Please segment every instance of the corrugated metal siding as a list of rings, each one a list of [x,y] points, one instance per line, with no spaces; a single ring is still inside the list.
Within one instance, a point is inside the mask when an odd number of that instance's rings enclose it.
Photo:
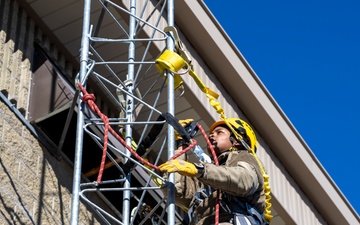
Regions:
[[[258,151],[258,155],[262,160],[267,170],[270,177],[270,181],[272,193],[276,196],[276,201],[282,202],[282,206],[286,209],[288,214],[296,221],[296,224],[327,224],[321,216],[314,207],[311,202],[302,191],[287,171],[281,164],[269,149],[269,147],[261,140],[262,145]],[[268,149],[267,151],[264,149]]]
[[[301,190],[276,157],[271,151],[259,134],[257,136],[259,143],[258,155],[266,167],[270,178],[270,182],[273,195],[280,202],[285,203],[282,207],[286,208],[287,212],[296,222],[296,224],[310,224],[315,225],[326,224],[325,220],[324,220],[314,207],[311,202]],[[187,44],[188,49],[194,57],[193,58],[194,67],[199,77],[213,90],[221,95],[218,100],[223,109],[227,117],[239,117],[247,120],[244,115],[234,102],[231,97],[226,91],[225,88],[219,85],[220,83],[217,79],[207,67],[205,63],[200,59],[197,59],[195,51]],[[219,115],[217,114],[215,109],[210,106],[209,102],[204,93],[200,91],[200,90],[191,78],[188,77],[184,79],[189,87],[194,93],[194,97],[198,98],[202,105],[197,107],[206,107],[215,120],[219,119]],[[277,224],[281,224],[281,218]],[[277,216],[277,213],[272,216]]]

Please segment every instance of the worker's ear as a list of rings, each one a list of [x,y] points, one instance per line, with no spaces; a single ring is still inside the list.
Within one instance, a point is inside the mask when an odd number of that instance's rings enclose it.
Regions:
[[[240,149],[241,145],[242,146],[237,140],[235,144],[234,142],[234,146],[236,149]]]
[[[232,136],[230,136],[230,141],[232,144],[232,146],[238,149],[241,144],[239,143],[237,139]]]
[[[231,136],[230,139],[230,141],[233,147],[235,147],[235,148],[240,150],[241,149],[243,148],[242,145],[235,137]]]

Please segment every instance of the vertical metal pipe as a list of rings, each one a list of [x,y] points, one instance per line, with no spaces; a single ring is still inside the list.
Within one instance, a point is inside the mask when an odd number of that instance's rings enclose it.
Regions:
[[[136,16],[136,0],[130,0],[130,7],[129,30],[129,38],[130,42],[128,48],[128,69],[127,80],[131,81],[127,87],[126,87],[128,92],[133,93],[133,85],[132,81],[134,80],[134,72],[135,50],[135,41],[130,41],[134,40],[136,21],[135,14]],[[130,222],[130,200],[131,194],[130,190],[125,190],[131,187],[131,175],[129,174],[126,179],[124,183],[124,187],[125,189],[123,193],[123,217],[122,221],[124,225],[128,225]],[[126,117],[128,122],[132,122],[133,116],[134,100],[132,96],[128,95],[126,97]],[[125,139],[128,146],[131,146],[132,140],[132,125],[128,123],[125,127],[126,135]],[[126,155],[130,156],[131,154],[128,150]]]
[[[168,211],[167,225],[175,225],[175,188],[174,184],[175,178],[174,173],[171,173],[168,178],[170,183],[168,193]],[[167,70],[168,88],[168,112],[174,116],[174,75]],[[174,130],[172,126],[168,125],[168,154],[169,160],[174,154],[175,138],[174,134]],[[168,26],[174,26],[174,0],[168,0],[167,14]],[[174,39],[168,36],[167,41],[167,49],[174,50]]]
[[[78,111],[77,120],[76,139],[75,154],[74,165],[73,184],[72,197],[71,223],[71,225],[75,225],[78,223],[79,211],[79,199],[81,176],[82,157],[83,139],[84,133],[83,129],[84,123],[83,104],[79,97],[78,102]],[[80,57],[80,65],[79,80],[81,81],[85,76],[87,72],[87,67],[90,41],[89,37],[90,25],[90,16],[91,0],[84,0],[84,13],[83,20],[82,35]]]

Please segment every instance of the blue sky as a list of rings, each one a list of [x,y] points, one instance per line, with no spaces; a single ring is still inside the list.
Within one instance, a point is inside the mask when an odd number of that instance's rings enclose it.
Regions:
[[[345,196],[359,214],[360,210],[359,173],[360,148],[358,144],[360,135],[359,91],[360,81],[360,1],[352,0],[336,1],[332,0],[324,1],[287,1],[283,0],[275,1],[227,1],[205,0],[205,2],[222,26],[290,120]]]

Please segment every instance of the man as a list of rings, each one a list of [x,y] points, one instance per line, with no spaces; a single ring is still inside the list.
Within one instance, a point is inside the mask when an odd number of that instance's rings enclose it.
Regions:
[[[262,173],[262,168],[258,161],[251,152],[256,152],[256,137],[254,132],[250,126],[243,120],[236,118],[229,118],[225,120],[216,121],[210,128],[209,139],[218,159],[219,165],[211,163],[194,164],[186,161],[185,155],[180,159],[171,160],[159,166],[161,171],[170,173],[175,172],[175,187],[176,191],[175,202],[178,206],[187,211],[191,219],[191,224],[204,225],[215,224],[215,209],[217,192],[220,191],[220,204],[219,221],[221,225],[234,224],[238,225],[249,224],[267,224],[264,219],[265,204],[264,181]]]

